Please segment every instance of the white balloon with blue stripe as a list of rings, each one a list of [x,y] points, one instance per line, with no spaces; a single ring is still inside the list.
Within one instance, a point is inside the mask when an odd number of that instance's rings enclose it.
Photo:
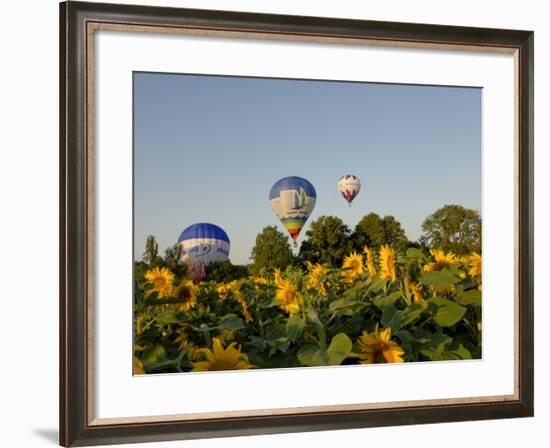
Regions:
[[[220,227],[214,224],[206,223],[196,223],[184,229],[177,241],[182,250],[181,260],[189,265],[193,267],[197,264],[204,266],[214,262],[219,262],[228,260],[230,248],[230,241],[226,232]]]

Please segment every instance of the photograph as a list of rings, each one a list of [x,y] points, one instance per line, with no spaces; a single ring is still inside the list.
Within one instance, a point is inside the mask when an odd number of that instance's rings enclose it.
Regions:
[[[271,78],[133,71],[133,375],[355,365],[482,360],[482,340],[482,89],[473,87],[356,82],[332,80]]]
[[[535,320],[546,313],[535,313],[535,114],[535,28],[545,30],[541,22],[520,19],[521,8],[500,8],[453,11],[452,20],[434,8],[414,9],[414,14],[379,14],[370,7],[326,10],[320,7],[236,4],[231,6],[126,4],[69,1],[59,4],[59,70],[59,115],[43,114],[49,132],[59,133],[58,275],[46,277],[58,283],[59,312],[45,320],[58,326],[58,374],[58,392],[60,445],[73,446],[152,442],[198,443],[257,440],[306,445],[354,443],[345,433],[386,444],[390,428],[397,444],[449,440],[463,445],[464,426],[479,420],[476,441],[494,443],[493,425],[508,418],[502,439],[517,444],[519,435],[534,429],[535,401]],[[27,184],[34,196],[50,184]]]

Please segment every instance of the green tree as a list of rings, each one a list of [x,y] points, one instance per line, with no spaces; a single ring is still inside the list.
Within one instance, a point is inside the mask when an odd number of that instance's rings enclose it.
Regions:
[[[385,240],[384,224],[382,219],[377,213],[370,213],[364,216],[358,223],[355,228],[354,237],[356,248],[360,249],[364,246],[368,246],[375,249],[384,244]]]
[[[250,256],[252,263],[250,270],[253,274],[257,275],[264,269],[272,269],[277,268],[284,269],[289,265],[294,264],[295,258],[289,245],[288,237],[282,233],[274,226],[267,226],[257,235],[255,243]]]
[[[151,266],[159,265],[162,261],[162,258],[158,256],[158,243],[153,235],[148,235],[145,246],[145,252],[143,253],[142,260],[146,263]]]
[[[481,251],[481,218],[478,212],[472,209],[468,209],[458,205],[445,205],[434,213],[426,218],[422,224],[423,238],[427,241],[431,248],[440,248],[446,251],[451,251],[460,255],[474,251],[480,253]]]
[[[400,251],[405,250],[408,244],[408,240],[402,227],[399,221],[397,221],[393,216],[389,215],[383,217],[383,223],[385,238],[385,243],[395,248]]]
[[[352,237],[356,249],[360,250],[365,246],[378,250],[381,245],[387,244],[395,248],[399,251],[405,250],[409,243],[401,224],[392,215],[388,215],[381,218],[377,213],[370,213],[362,218],[356,226],[355,230]]]
[[[164,265],[170,269],[177,277],[181,278],[186,276],[188,272],[188,269],[186,264],[182,262],[181,258],[182,256],[182,248],[180,244],[176,244],[165,250]]]
[[[333,216],[321,216],[311,224],[309,229],[306,233],[306,238],[301,245],[299,257],[300,262],[304,263],[308,261],[315,263],[329,264],[335,266],[340,266],[345,256],[347,256],[352,248],[352,242],[350,238],[351,233],[349,228],[340,218]]]
[[[209,280],[219,282],[228,282],[239,279],[249,276],[248,267],[245,265],[234,265],[229,260],[225,261],[212,263],[206,266],[206,280]]]

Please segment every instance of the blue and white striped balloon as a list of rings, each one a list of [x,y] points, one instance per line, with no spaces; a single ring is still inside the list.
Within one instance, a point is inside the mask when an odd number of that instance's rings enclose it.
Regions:
[[[228,235],[223,229],[216,225],[208,223],[196,223],[184,229],[179,238],[178,243],[182,249],[182,253],[181,260],[192,267],[198,264],[205,266],[213,262],[219,262],[228,260],[230,248],[230,241]]]

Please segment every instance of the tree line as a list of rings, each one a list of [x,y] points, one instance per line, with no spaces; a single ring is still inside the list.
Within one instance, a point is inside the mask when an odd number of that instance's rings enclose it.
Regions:
[[[366,246],[376,251],[383,245],[391,245],[399,254],[412,246],[428,253],[430,249],[436,248],[462,255],[474,252],[481,253],[481,217],[477,211],[457,205],[445,205],[423,220],[421,237],[416,241],[409,241],[400,222],[391,215],[383,216],[373,213],[366,214],[352,229],[336,216],[321,216],[313,221],[306,232],[297,255],[292,252],[288,236],[278,230],[276,226],[266,226],[257,236],[251,252],[249,265],[235,265],[227,261],[206,266],[206,279],[221,282],[226,282],[253,274],[259,275],[266,271],[276,268],[284,269],[288,266],[305,266],[308,262],[340,267],[343,260],[351,251],[360,251]],[[158,253],[158,244],[153,236],[148,236],[146,246],[141,262],[135,262],[136,278],[140,277],[139,273],[152,266],[166,266],[179,276],[188,274],[186,265],[181,262],[181,250],[178,245],[168,248],[162,258]]]
[[[336,216],[322,216],[313,221],[306,232],[298,254],[293,254],[288,243],[288,237],[273,226],[267,226],[258,235],[250,257],[252,262],[249,268],[252,274],[259,274],[262,270],[285,267],[289,265],[298,265],[303,266],[308,262],[336,266],[341,266],[343,259],[352,251],[360,251],[366,246],[376,251],[383,245],[391,245],[399,254],[411,247],[422,249],[427,253],[432,247],[462,255],[474,252],[481,253],[481,217],[477,211],[457,205],[445,205],[423,221],[422,228],[423,233],[417,241],[409,241],[400,222],[391,215],[383,216],[373,213],[366,214],[352,229]]]

